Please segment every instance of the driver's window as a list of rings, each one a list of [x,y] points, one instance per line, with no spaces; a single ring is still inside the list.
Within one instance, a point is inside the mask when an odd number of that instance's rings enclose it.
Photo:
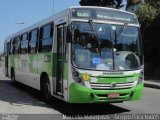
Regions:
[[[75,60],[78,65],[78,66],[82,67],[86,67],[84,68],[88,67],[89,69],[90,65],[90,54],[89,50],[82,49],[84,50],[80,49],[76,49],[75,52],[75,56],[76,54],[75,59]]]

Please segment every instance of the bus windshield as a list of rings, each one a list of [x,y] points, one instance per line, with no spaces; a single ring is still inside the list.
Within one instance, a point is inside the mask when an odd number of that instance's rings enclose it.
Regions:
[[[102,70],[106,70],[110,71],[117,70],[131,70],[138,69],[141,67],[142,63],[142,56],[141,43],[139,31],[139,29],[140,28],[121,25],[102,24],[100,23],[93,23],[95,28],[94,30],[93,27],[89,22],[72,22],[72,23],[74,30],[74,38],[72,42],[72,61],[73,65],[79,68],[87,69]]]

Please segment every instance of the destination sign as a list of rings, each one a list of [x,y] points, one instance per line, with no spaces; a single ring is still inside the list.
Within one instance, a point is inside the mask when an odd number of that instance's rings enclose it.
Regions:
[[[99,8],[101,9],[95,8],[96,9],[90,8],[76,8],[72,9],[72,17],[75,18],[79,18],[94,19],[108,20],[117,21],[125,21],[123,22],[138,24],[138,21],[136,16],[132,14],[127,13],[122,11],[118,11],[109,9],[105,9]]]

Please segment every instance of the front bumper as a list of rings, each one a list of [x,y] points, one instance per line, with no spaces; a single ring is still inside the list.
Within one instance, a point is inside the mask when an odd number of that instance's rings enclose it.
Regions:
[[[144,84],[142,83],[136,86],[129,89],[125,89],[109,90],[94,90],[78,84],[79,83],[72,83],[69,88],[69,102],[72,103],[102,103],[106,102],[104,103],[120,102],[127,101],[138,100],[140,99],[142,95],[143,89]],[[110,99],[106,96],[111,93],[119,93],[119,97],[118,98]]]

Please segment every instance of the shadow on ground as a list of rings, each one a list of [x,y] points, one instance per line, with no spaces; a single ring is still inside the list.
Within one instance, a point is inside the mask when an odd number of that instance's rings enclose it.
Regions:
[[[9,104],[13,104],[20,105],[27,104],[35,106],[50,107],[56,110],[65,115],[83,115],[81,116],[88,115],[101,115],[112,114],[116,114],[120,113],[129,112],[130,110],[116,106],[117,105],[107,104],[70,104],[62,101],[56,98],[53,98],[53,102],[46,105],[42,100],[40,92],[36,90],[24,85],[19,83],[15,86],[12,86],[10,80],[0,80],[0,100],[2,100],[11,103]],[[26,95],[27,94],[29,95]]]
[[[12,85],[10,80],[1,80],[1,77],[0,79],[0,100],[6,102],[7,102],[11,105],[16,106],[29,105],[33,106],[48,107],[45,103],[40,100],[40,96],[37,91],[31,88],[21,84],[19,84],[16,86],[14,86]]]
[[[83,116],[86,115],[100,115],[115,114],[127,112],[131,111],[130,110],[123,108],[110,104],[71,104],[64,102],[60,101],[56,99],[54,102],[55,103],[50,104],[52,107],[60,112],[65,115],[76,115],[74,116],[79,115]]]

